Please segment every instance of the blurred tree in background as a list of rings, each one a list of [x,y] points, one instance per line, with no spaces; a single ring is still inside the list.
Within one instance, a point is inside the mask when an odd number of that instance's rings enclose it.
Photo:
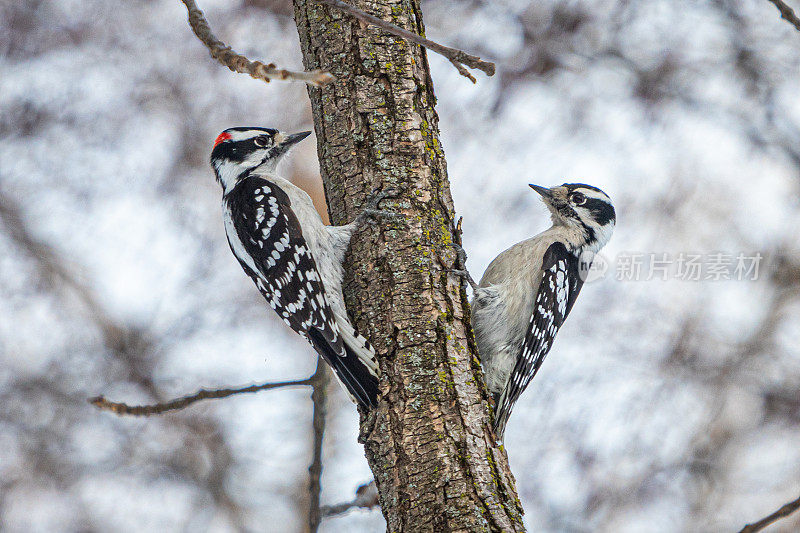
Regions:
[[[619,211],[617,233],[605,253],[609,266],[604,278],[588,286],[539,375],[516,408],[505,440],[529,531],[735,531],[797,497],[800,477],[800,247],[796,235],[800,222],[800,36],[768,0],[694,2],[558,1],[537,2],[442,0],[422,3],[429,37],[496,61],[498,74],[469,85],[445,59],[429,54],[456,213],[463,216],[470,271],[479,274],[498,251],[543,229],[547,216],[525,184],[582,179],[608,191]],[[291,130],[309,129],[312,117],[303,84],[263,83],[219,69],[186,26],[183,6],[173,1],[0,1],[0,356],[0,525],[7,531],[283,531],[304,529],[310,508],[307,469],[314,456],[313,404],[307,387],[283,388],[195,406],[154,419],[116,418],[90,408],[85,399],[96,394],[148,404],[206,387],[308,378],[314,371],[315,355],[272,314],[227,250],[219,212],[219,190],[206,163],[211,138],[231,125],[264,124]],[[245,54],[301,70],[301,51],[290,2],[251,0],[232,3],[213,0],[202,4],[217,34]],[[338,388],[330,387],[323,455],[322,504],[340,504],[372,476],[359,444],[356,412]],[[284,170],[326,209],[312,145],[300,148]],[[379,510],[355,510],[322,520],[322,531],[379,531],[386,527]],[[711,264],[734,266],[738,255],[763,257],[756,280],[709,275]],[[701,279],[682,274],[680,258],[701,255]],[[800,528],[794,514],[777,525],[788,532]]]

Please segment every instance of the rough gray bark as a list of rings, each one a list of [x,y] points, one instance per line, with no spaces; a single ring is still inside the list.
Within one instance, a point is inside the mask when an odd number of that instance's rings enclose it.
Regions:
[[[488,426],[488,403],[470,329],[467,299],[459,278],[443,270],[454,262],[454,211],[439,134],[433,89],[424,50],[311,0],[293,0],[306,69],[327,69],[339,80],[324,88],[309,88],[318,143],[318,152],[332,223],[340,224],[353,219],[373,189],[395,189],[399,196],[385,200],[380,207],[401,213],[403,217],[363,228],[354,238],[348,260],[345,290],[348,307],[358,328],[372,340],[380,356],[382,401],[379,410],[362,418],[361,437],[380,492],[380,503],[390,531],[521,531],[522,511],[504,450],[495,446]],[[353,2],[355,6],[422,35],[423,30],[419,0],[364,0]]]

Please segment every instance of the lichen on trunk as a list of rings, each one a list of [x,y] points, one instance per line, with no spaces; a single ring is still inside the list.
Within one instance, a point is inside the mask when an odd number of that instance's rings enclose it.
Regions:
[[[443,150],[440,143],[433,87],[424,50],[378,29],[364,25],[345,14],[310,0],[293,0],[306,69],[328,69],[338,80],[324,88],[309,88],[321,167],[332,223],[352,221],[373,191],[383,190],[396,192],[380,206],[401,215],[366,226],[354,236],[346,265],[345,296],[354,324],[371,339],[380,356],[382,400],[379,409],[362,417],[361,438],[378,487],[388,531],[522,531],[522,510],[504,450],[494,444],[488,424],[488,403],[470,330],[468,304],[460,279],[446,270],[454,261],[455,216]],[[357,7],[417,33],[424,33],[419,0],[372,0],[353,2]]]

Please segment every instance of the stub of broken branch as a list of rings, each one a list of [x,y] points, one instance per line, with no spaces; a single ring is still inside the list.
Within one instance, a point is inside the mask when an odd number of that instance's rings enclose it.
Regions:
[[[493,76],[495,72],[495,63],[484,61],[479,57],[469,54],[461,50],[445,46],[430,40],[361,10],[341,0],[317,0],[318,2],[338,9],[345,12],[362,21],[380,28],[390,33],[426,48],[447,58],[461,74],[476,84],[476,80],[466,67],[480,70],[488,76]]]
[[[252,61],[242,55],[237,53],[213,34],[203,12],[199,8],[194,0],[182,0],[188,11],[188,21],[194,33],[198,38],[208,49],[212,57],[232,71],[247,74],[255,79],[263,80],[268,83],[273,79],[302,81],[310,85],[319,87],[330,83],[335,80],[334,76],[328,72],[317,70],[305,72],[292,71],[278,68],[273,63],[265,64],[259,61]]]
[[[354,508],[360,508],[371,509],[379,505],[379,493],[375,481],[373,480],[362,485],[357,488],[355,497],[352,501],[328,506],[322,507],[322,514],[327,517],[343,514]]]
[[[179,410],[199,401],[209,399],[219,399],[243,393],[253,393],[277,388],[297,386],[313,386],[315,382],[315,376],[302,380],[267,383],[237,388],[203,389],[194,394],[155,404],[141,405],[130,405],[125,403],[109,401],[103,396],[92,397],[87,402],[102,410],[109,411],[119,415],[144,416],[158,415],[171,411]]]

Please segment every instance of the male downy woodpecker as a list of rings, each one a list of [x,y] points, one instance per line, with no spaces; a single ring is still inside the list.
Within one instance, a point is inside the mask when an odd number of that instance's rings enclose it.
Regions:
[[[277,130],[253,127],[228,128],[217,137],[211,155],[211,163],[223,190],[224,225],[230,247],[244,270],[254,282],[267,301],[289,327],[305,338],[331,367],[353,399],[367,408],[376,406],[378,387],[378,366],[374,351],[365,338],[359,335],[348,318],[342,293],[343,261],[351,237],[363,218],[343,226],[325,226],[313,205],[309,195],[276,173],[277,164],[293,145],[307,137],[310,131],[288,135]]]
[[[529,185],[540,195],[551,213],[553,226],[536,236],[521,242],[504,251],[491,262],[474,292],[472,304],[472,323],[487,386],[495,401],[495,433],[501,441],[510,414],[517,400],[537,372],[550,349],[557,333],[573,306],[593,257],[610,239],[615,225],[615,211],[610,199],[603,191],[590,185],[570,183],[551,188]]]

